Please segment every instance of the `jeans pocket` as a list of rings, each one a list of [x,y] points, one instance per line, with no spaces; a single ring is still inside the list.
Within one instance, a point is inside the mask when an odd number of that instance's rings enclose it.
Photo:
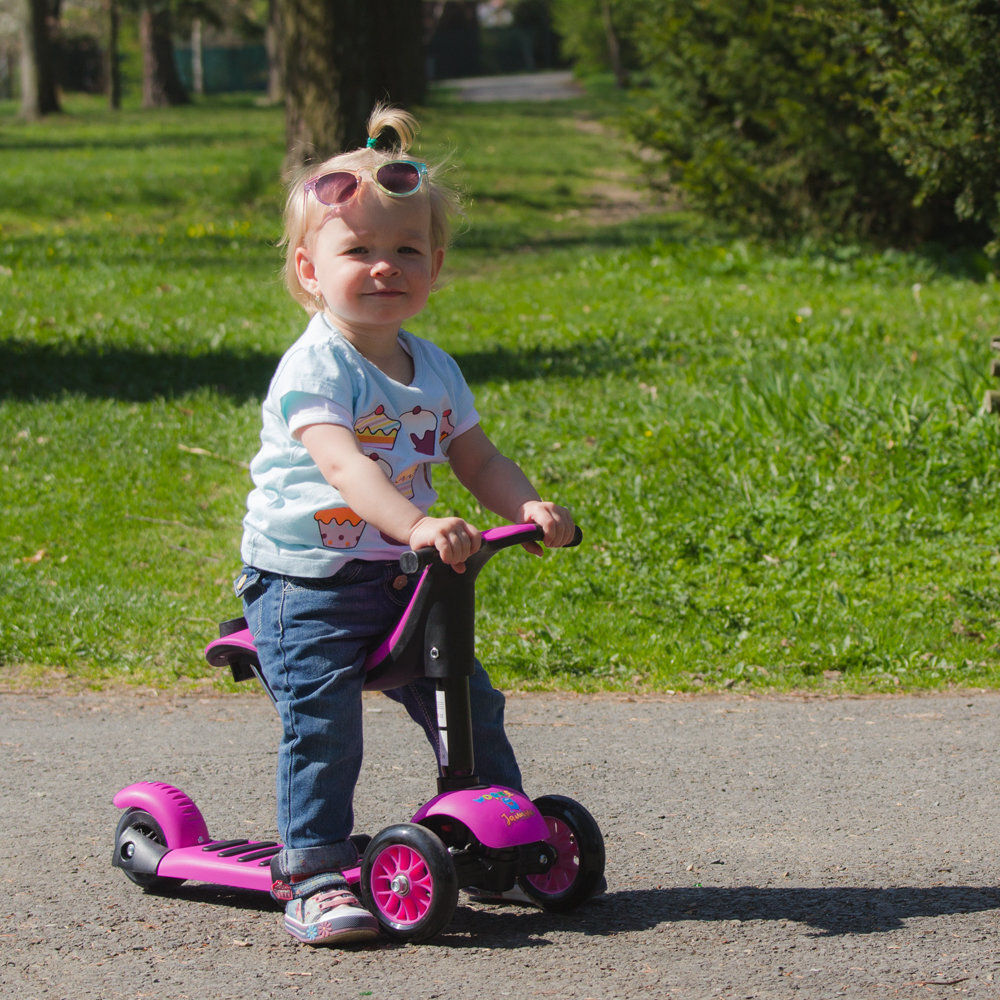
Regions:
[[[250,566],[244,566],[237,578],[234,581],[233,586],[235,595],[239,598],[246,598],[249,590],[256,585],[260,583],[262,576],[262,572]]]

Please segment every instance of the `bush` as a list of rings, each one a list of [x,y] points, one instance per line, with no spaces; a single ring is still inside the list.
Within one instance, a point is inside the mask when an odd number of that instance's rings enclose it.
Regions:
[[[695,204],[722,218],[770,235],[812,234],[872,237],[896,243],[969,237],[967,222],[995,224],[999,165],[987,151],[995,149],[998,76],[994,3],[962,0],[938,9],[931,1],[915,4],[905,17],[892,4],[870,10],[856,0],[841,0],[816,10],[791,0],[777,0],[765,6],[746,0],[716,0],[712,4],[647,0],[634,26],[648,85],[630,128],[643,145],[660,153],[660,181],[681,188]]]
[[[997,156],[1000,135],[1000,4],[994,0],[957,0],[945,5],[929,0],[862,10],[852,1],[830,15],[830,21],[841,29],[847,42],[862,46],[872,63],[870,93],[859,98],[859,103],[870,111],[878,125],[882,142],[892,157],[918,185],[917,205],[934,201],[947,206],[972,235],[992,234],[994,252],[1000,232],[1000,163]]]

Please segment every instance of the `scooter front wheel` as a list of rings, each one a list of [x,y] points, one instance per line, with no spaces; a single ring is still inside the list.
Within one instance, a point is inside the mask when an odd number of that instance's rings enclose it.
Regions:
[[[598,892],[603,881],[605,865],[605,849],[603,836],[595,820],[585,807],[571,798],[555,795],[536,798],[534,803],[550,828],[547,841],[557,854],[554,865],[544,874],[522,876],[517,881],[522,890],[547,911],[566,912],[575,909]]]
[[[163,847],[167,847],[167,841],[160,823],[148,812],[138,808],[129,808],[121,817],[117,825],[115,835],[115,851],[125,857],[125,853],[131,846],[130,841],[137,835]],[[185,880],[133,870],[121,864],[122,871],[134,883],[151,892],[166,891],[180,885]]]
[[[454,862],[440,838],[430,830],[417,824],[403,823],[386,828],[376,835],[366,849],[362,862],[360,887],[362,900],[378,921],[384,934],[395,940],[418,942],[431,938],[449,924],[457,904],[458,884]]]

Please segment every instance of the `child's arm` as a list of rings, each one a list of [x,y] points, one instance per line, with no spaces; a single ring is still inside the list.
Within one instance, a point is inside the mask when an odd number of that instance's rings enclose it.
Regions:
[[[498,450],[478,424],[451,442],[448,454],[450,464],[461,483],[487,508],[514,523],[534,523],[543,529],[545,546],[558,547],[571,542],[574,530],[573,517],[567,509],[543,500],[517,464]],[[542,548],[533,542],[524,547],[540,555]]]
[[[443,561],[463,572],[465,559],[479,549],[482,533],[459,517],[435,518],[427,516],[396,489],[379,467],[362,452],[352,431],[344,426],[330,424],[316,424],[305,427],[299,437],[326,480],[335,488],[354,512],[389,537],[405,541],[414,549],[431,546],[436,547]]]

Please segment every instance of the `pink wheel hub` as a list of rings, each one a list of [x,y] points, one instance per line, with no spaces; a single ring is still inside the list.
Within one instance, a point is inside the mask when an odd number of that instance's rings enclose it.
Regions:
[[[573,830],[558,818],[545,816],[549,831],[547,842],[557,853],[556,861],[547,873],[527,876],[528,880],[537,891],[550,895],[556,895],[569,889],[574,883],[579,875],[580,861],[580,851]]]
[[[431,908],[433,896],[433,878],[424,859],[419,852],[408,846],[398,844],[389,846],[379,853],[372,866],[370,880],[372,896],[381,913],[391,922],[398,925],[417,923]]]

